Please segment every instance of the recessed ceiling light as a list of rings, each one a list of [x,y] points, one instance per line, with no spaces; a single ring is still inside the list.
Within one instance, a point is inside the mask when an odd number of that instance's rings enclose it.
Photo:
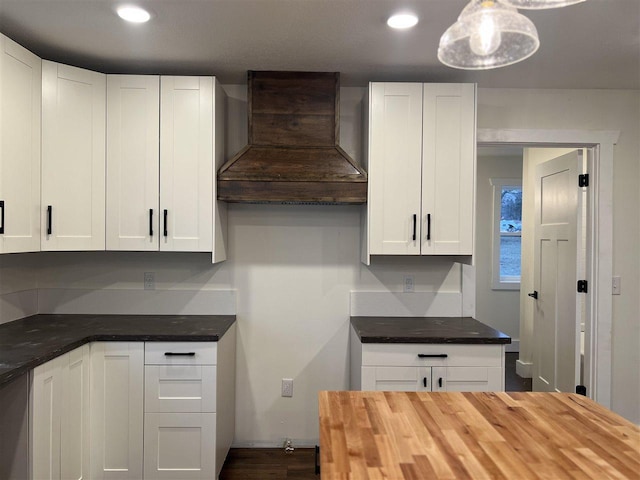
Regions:
[[[122,6],[117,9],[117,14],[123,19],[130,22],[135,23],[144,23],[148,21],[151,16],[147,11],[139,7],[135,6],[128,5],[126,6]]]
[[[387,21],[387,25],[392,28],[397,29],[405,29],[410,28],[414,26],[418,23],[418,18],[416,15],[409,13],[401,13],[390,16]]]

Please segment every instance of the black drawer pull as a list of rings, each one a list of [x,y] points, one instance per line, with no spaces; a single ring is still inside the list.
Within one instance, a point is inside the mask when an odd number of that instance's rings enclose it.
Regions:
[[[423,377],[423,387],[426,388],[427,386],[427,378],[425,377]]]
[[[0,200],[0,208],[2,209],[0,219],[0,234],[4,234],[5,226],[4,222],[5,214],[5,204],[4,200]]]
[[[448,356],[448,354],[418,354],[418,358],[447,358]]]
[[[415,241],[416,239],[416,229],[417,215],[415,214],[413,214],[413,231],[412,240]]]
[[[52,233],[52,207],[50,204],[47,208],[47,235],[51,235]]]
[[[153,209],[149,209],[149,235],[152,237],[154,233],[153,232]]]
[[[427,240],[431,240],[431,214],[427,214],[427,233],[426,238]]]
[[[443,384],[443,379],[441,376],[438,380],[439,389],[440,388],[442,388]]]
[[[195,352],[165,352],[164,356],[187,356],[191,357],[195,356]]]
[[[167,237],[168,235],[168,210],[166,209],[165,208],[163,212],[164,220],[164,226],[163,233],[164,237]]]

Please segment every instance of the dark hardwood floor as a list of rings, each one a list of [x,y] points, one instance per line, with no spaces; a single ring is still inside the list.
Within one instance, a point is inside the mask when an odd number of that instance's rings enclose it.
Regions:
[[[505,391],[532,391],[532,379],[519,377],[516,372],[516,364],[519,354],[518,352],[514,352],[510,353],[505,353]]]
[[[291,453],[285,453],[283,448],[256,449],[246,448],[235,448],[230,450],[219,478],[221,480],[316,480],[321,477],[315,474],[315,450],[311,448],[297,448]],[[506,353],[505,366],[505,391],[531,391],[531,379],[525,379],[517,376],[515,364],[519,353]]]
[[[321,478],[315,474],[315,450],[311,448],[296,448],[292,453],[285,453],[283,448],[262,448],[258,449],[244,448],[232,448],[228,455],[218,480],[316,480]]]

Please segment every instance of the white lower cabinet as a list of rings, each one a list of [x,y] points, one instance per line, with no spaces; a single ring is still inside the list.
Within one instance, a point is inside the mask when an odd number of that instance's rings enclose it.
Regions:
[[[144,342],[93,342],[91,346],[91,453],[92,479],[141,480],[143,473],[142,451],[143,433],[143,408]]]
[[[145,413],[144,464],[144,478],[156,480],[200,480],[217,478],[215,467],[216,413]]]
[[[88,479],[90,466],[89,443],[90,432],[89,427],[89,345],[85,345],[35,368],[31,375],[30,412],[30,466],[32,479]]]
[[[352,328],[351,335],[351,388],[356,390],[383,391],[504,391],[504,346],[492,344],[435,344],[361,343],[357,335]]]
[[[235,324],[216,342],[93,342],[36,367],[30,375],[29,413],[30,478],[36,480],[74,479],[115,480],[168,479],[172,480],[213,479],[218,477],[235,434]]]

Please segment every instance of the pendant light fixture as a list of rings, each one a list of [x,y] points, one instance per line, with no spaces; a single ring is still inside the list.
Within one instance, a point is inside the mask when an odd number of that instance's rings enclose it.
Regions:
[[[562,7],[567,6],[578,3],[584,2],[586,0],[507,0],[507,4],[508,3],[517,8],[522,9],[546,9]]]
[[[523,60],[535,53],[539,46],[538,34],[534,24],[526,17],[518,13],[517,9],[501,0],[472,0],[463,10],[455,23],[441,37],[438,52],[438,59],[444,64],[453,68],[479,70],[495,68],[510,65]]]

